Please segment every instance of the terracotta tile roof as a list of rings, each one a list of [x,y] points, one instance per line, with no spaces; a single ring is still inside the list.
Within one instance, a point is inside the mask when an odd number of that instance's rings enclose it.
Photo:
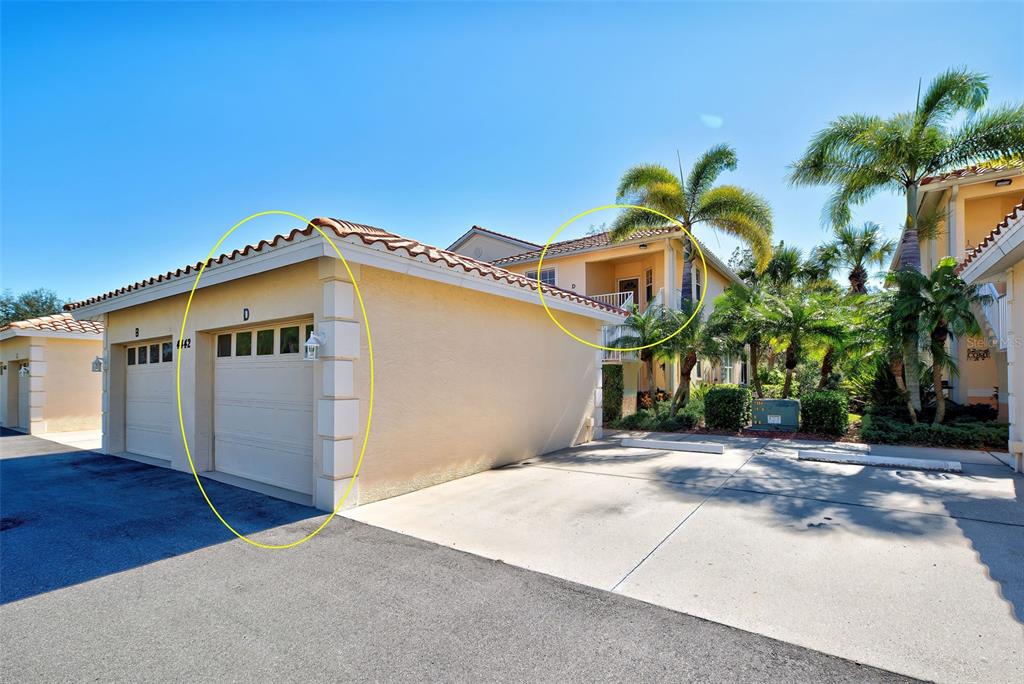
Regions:
[[[562,255],[588,249],[604,247],[612,244],[609,232],[602,232],[580,238],[552,243],[548,248],[545,254],[545,259],[558,255]],[[544,247],[540,245],[538,249],[494,260],[492,263],[498,265],[503,264],[534,261],[539,259]],[[678,231],[677,228],[666,227],[639,231],[629,238],[628,243],[664,236]]]
[[[957,180],[969,178],[1012,169],[1021,169],[1024,165],[1024,160],[1018,159],[996,164],[978,165],[955,170],[938,175],[927,177],[921,180],[920,185],[923,186],[934,183],[937,183],[949,180]]]
[[[340,239],[357,238],[368,246],[381,246],[393,253],[400,253],[410,258],[443,264],[449,268],[492,280],[506,283],[510,286],[537,291],[537,281],[518,274],[512,273],[495,265],[418,242],[372,226],[353,223],[342,220],[322,217],[313,219],[310,225],[303,229],[295,229],[286,235],[278,235],[268,241],[264,239],[257,244],[208,260],[206,266],[234,261],[291,242],[301,236],[313,235],[315,225],[325,231],[331,231]],[[65,305],[65,310],[70,311],[159,283],[193,275],[204,265],[201,261],[82,301]],[[622,310],[560,288],[544,285],[543,293],[602,311],[626,315]]]
[[[957,274],[961,272],[985,250],[988,246],[995,242],[1004,229],[1019,218],[1024,218],[1024,200],[1021,203],[1015,206],[1011,212],[1006,215],[1002,221],[995,226],[978,246],[971,250],[960,263],[956,270]]]
[[[69,313],[58,314],[9,323],[0,327],[0,333],[11,329],[18,330],[49,331],[67,333],[80,333],[103,334],[103,323],[88,321],[78,321]]]

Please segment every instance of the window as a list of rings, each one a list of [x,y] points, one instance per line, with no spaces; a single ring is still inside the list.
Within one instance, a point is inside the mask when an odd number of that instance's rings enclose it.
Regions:
[[[138,352],[137,363],[140,364],[147,364],[147,348],[144,346],[138,348]]]
[[[173,359],[172,345],[171,342],[163,342],[162,345],[162,362],[171,362]]]
[[[647,269],[644,274],[645,288],[645,302],[650,303],[654,297],[653,274],[653,269]]]
[[[700,297],[702,296],[703,280],[703,271],[694,264],[693,267],[693,279],[695,286],[695,302],[700,301]]]
[[[235,343],[235,356],[250,356],[252,353],[252,331],[244,331],[236,334]]]
[[[222,334],[217,336],[217,357],[231,357],[231,341],[232,337],[231,334]]]
[[[127,348],[127,365],[136,365],[136,348]]]
[[[299,337],[299,326],[291,326],[280,329],[280,353],[287,354],[298,353],[300,344]]]
[[[274,329],[268,330],[261,330],[257,332],[257,355],[272,355],[274,352]]]
[[[556,282],[556,274],[554,268],[546,268],[541,270],[540,277],[541,282],[546,285],[555,286]],[[525,277],[536,282],[537,276],[537,270],[530,270],[525,273]]]
[[[151,364],[155,363],[159,363],[160,359],[160,344],[153,344],[149,346],[149,361]]]
[[[733,361],[731,355],[726,355],[721,358],[721,365],[722,371],[721,375],[723,383],[729,384],[733,383]]]

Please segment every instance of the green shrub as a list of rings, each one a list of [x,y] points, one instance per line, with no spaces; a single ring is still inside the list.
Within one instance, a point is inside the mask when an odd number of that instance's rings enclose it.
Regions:
[[[738,431],[749,425],[751,418],[752,394],[748,388],[734,385],[717,385],[708,392],[704,400],[705,422],[708,428]]]
[[[621,418],[622,412],[623,388],[623,370],[621,365],[613,364],[604,364],[602,368],[602,388],[603,396],[602,400],[603,424],[609,425]]]
[[[935,425],[923,422],[913,425],[907,424],[883,415],[868,413],[862,419],[861,436],[864,441],[873,443],[906,444],[939,447],[964,448],[992,448],[1005,449],[1008,441],[1008,426],[1002,423],[977,421],[964,424],[955,423]]]
[[[803,431],[815,434],[838,436],[845,434],[848,428],[848,400],[846,394],[838,391],[816,390],[801,396],[801,423]]]
[[[763,398],[770,399],[778,399],[783,398],[782,396],[783,384],[767,384],[762,386],[762,390]]]

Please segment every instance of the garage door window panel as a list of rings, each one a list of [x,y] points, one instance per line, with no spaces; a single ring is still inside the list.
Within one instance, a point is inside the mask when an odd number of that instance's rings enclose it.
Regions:
[[[127,365],[131,366],[136,364],[136,348],[127,348]]]
[[[149,362],[152,364],[159,363],[160,359],[160,344],[153,344],[149,346]]]
[[[173,361],[173,355],[172,346],[171,342],[165,342],[161,344],[162,362],[169,362]]]
[[[235,345],[235,356],[251,356],[252,352],[252,331],[244,331],[236,334]]]
[[[257,332],[257,356],[272,355],[274,352],[274,329],[268,330],[261,330]]]
[[[222,334],[217,336],[217,357],[231,357],[231,340],[232,336],[229,334]]]
[[[138,348],[138,364],[143,365],[147,364],[147,348],[144,346]]]
[[[298,354],[300,343],[299,340],[299,326],[283,327],[280,332],[280,354]]]

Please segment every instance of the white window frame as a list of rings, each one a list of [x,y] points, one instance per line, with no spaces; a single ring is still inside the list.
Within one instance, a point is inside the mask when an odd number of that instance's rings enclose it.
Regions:
[[[546,267],[541,269],[541,283],[552,286],[557,286],[557,267]],[[526,278],[533,281],[537,281],[537,269],[526,270],[524,274]],[[550,282],[545,278],[550,273]]]
[[[723,384],[733,384],[733,360],[731,354],[727,354],[721,357],[721,367],[722,369],[721,376]]]

